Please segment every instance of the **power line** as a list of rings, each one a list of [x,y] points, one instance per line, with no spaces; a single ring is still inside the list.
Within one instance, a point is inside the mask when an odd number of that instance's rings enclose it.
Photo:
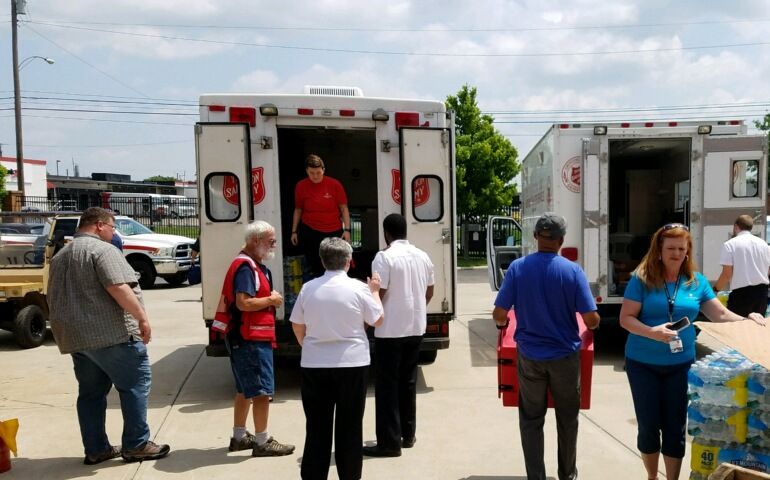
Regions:
[[[727,44],[656,48],[632,50],[617,50],[586,52],[549,52],[527,53],[457,53],[435,52],[407,52],[376,50],[367,50],[283,45],[193,38],[168,35],[162,35],[119,31],[62,25],[40,22],[31,22],[51,27],[87,31],[145,38],[152,38],[210,44],[253,47],[276,49],[333,53],[344,53],[393,56],[442,57],[475,58],[525,58],[548,57],[612,55],[646,53],[656,53],[699,50],[736,48],[770,45],[770,42],[751,42]]]
[[[163,102],[185,102],[197,106],[199,101],[195,100],[166,99],[160,98],[136,97],[109,95],[101,95],[88,93],[47,91],[41,90],[29,90],[25,89],[24,91],[28,93],[33,93],[55,95],[77,96],[84,97],[107,98],[130,99],[153,100]],[[0,93],[13,94],[14,91],[0,90]]]
[[[97,67],[74,53],[38,32],[27,24],[32,22],[25,22],[25,27],[34,33],[44,40],[50,43],[100,73],[126,88],[144,97],[149,98],[147,95],[122,81],[114,76],[102,70]]]
[[[56,119],[99,122],[112,123],[144,124],[156,125],[183,126],[188,128],[194,125],[191,123],[160,122],[129,120],[122,120],[102,118],[71,117],[69,116],[58,116],[40,115],[28,114],[23,117],[49,119]],[[0,115],[0,118],[12,118],[14,115]]]
[[[160,115],[183,116],[198,116],[198,113],[168,112],[148,112],[126,111],[104,110],[82,109],[49,108],[31,107],[22,107],[22,110],[37,111],[52,111],[71,112],[94,113],[123,114],[150,115]],[[0,111],[4,111],[13,110],[13,108],[0,108]]]
[[[254,25],[206,25],[172,24],[133,23],[111,22],[68,21],[43,19],[32,23],[64,25],[86,25],[109,26],[167,28],[190,29],[248,30],[289,31],[348,32],[377,32],[430,33],[453,32],[477,33],[552,31],[647,28],[679,26],[690,26],[759,23],[770,22],[770,19],[706,20],[702,21],[668,22],[633,24],[585,25],[503,28],[467,28],[433,27],[414,28],[398,27],[328,27],[306,26],[297,27]]]
[[[180,141],[159,142],[127,144],[112,144],[90,145],[42,145],[26,144],[26,146],[41,148],[95,148],[118,147],[137,147],[152,146],[187,143],[192,143],[191,140],[178,140]]]
[[[497,115],[520,115],[543,114],[566,113],[602,113],[625,112],[648,111],[694,110],[718,109],[729,108],[754,107],[761,107],[765,106],[770,107],[770,102],[757,102],[745,102],[718,104],[685,105],[669,106],[628,107],[587,109],[562,110],[558,109],[551,110],[547,109],[508,111],[482,111],[482,114]]]

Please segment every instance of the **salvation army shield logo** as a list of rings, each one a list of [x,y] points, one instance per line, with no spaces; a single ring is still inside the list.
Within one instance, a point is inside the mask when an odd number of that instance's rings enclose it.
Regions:
[[[401,204],[401,175],[399,169],[391,169],[392,177],[391,196],[394,202],[399,205]]]
[[[421,206],[427,203],[430,197],[430,188],[429,184],[428,179],[424,177],[416,178],[413,184],[413,196],[414,206],[417,207]]]
[[[239,189],[238,180],[235,175],[224,175],[223,178],[223,191],[222,189],[223,196],[227,202],[238,207],[239,203]]]
[[[252,196],[253,204],[256,205],[262,202],[265,198],[264,171],[264,167],[257,167],[252,169],[251,174],[251,182]]]
[[[430,198],[430,188],[428,178],[420,177],[413,182],[413,197],[414,207],[418,207],[427,203]],[[392,178],[391,195],[394,202],[399,205],[401,204],[401,172],[397,169],[392,169]]]
[[[562,182],[568,190],[574,193],[579,193],[581,188],[581,156],[575,156],[566,161],[562,169],[561,176]]]

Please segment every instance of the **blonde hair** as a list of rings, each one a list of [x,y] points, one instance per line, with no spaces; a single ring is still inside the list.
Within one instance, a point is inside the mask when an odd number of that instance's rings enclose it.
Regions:
[[[636,275],[648,289],[659,289],[663,287],[665,283],[665,267],[661,260],[662,252],[662,245],[665,238],[685,238],[687,241],[687,254],[680,268],[680,274],[686,278],[685,285],[691,285],[695,280],[696,267],[692,258],[692,238],[688,230],[682,226],[671,226],[667,225],[658,229],[652,237],[649,249],[641,261],[635,272]]]

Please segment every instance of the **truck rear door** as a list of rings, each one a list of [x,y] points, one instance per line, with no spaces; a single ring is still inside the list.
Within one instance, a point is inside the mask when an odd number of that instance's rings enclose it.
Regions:
[[[604,155],[607,155],[607,142],[587,138],[582,140],[582,163],[580,175],[580,185],[582,192],[583,211],[582,226],[582,246],[578,253],[578,260],[582,265],[587,277],[594,296],[607,297],[608,249],[608,232],[607,225],[608,211],[607,196],[608,162],[600,162],[599,156],[603,144],[605,149]]]
[[[454,251],[455,247],[454,216],[452,197],[453,188],[452,165],[452,137],[449,128],[413,128],[401,127],[400,134],[401,192],[405,192],[402,201],[402,213],[408,221],[408,239],[429,255],[435,267],[435,282],[433,299],[428,306],[428,314],[453,314],[455,310],[455,278]]]
[[[235,123],[198,123],[195,127],[195,138],[201,224],[201,260],[204,319],[208,322],[214,318],[226,270],[244,242],[244,228],[252,219],[253,211],[251,207],[250,144],[248,124]]]
[[[500,216],[489,216],[487,225],[486,244],[488,273],[490,286],[494,292],[499,290],[508,267],[513,261],[522,256],[522,230],[518,222],[512,218]]]
[[[697,236],[702,235],[702,256],[700,264],[703,272],[709,280],[715,281],[721,271],[719,257],[722,244],[730,238],[735,219],[742,214],[752,215],[756,224],[753,233],[762,236],[766,217],[767,136],[734,136],[712,137],[706,136],[704,140],[704,162],[702,179],[703,207],[699,216],[702,229],[693,229],[695,245],[699,244]],[[691,222],[694,227],[698,222],[698,215],[692,213]]]

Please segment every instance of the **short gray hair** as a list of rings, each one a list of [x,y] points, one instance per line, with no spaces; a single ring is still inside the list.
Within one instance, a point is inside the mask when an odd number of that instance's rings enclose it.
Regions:
[[[341,238],[337,237],[329,237],[322,240],[319,249],[319,255],[324,267],[328,270],[343,270],[347,262],[352,256],[352,248],[350,244]]]
[[[245,233],[245,241],[248,242],[252,239],[258,239],[262,237],[267,233],[275,231],[274,227],[267,222],[261,220],[257,220],[247,225]]]

